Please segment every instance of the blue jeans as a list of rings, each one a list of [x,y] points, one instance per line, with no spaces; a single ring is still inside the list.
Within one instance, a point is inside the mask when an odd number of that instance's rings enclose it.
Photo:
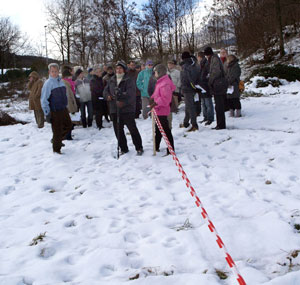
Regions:
[[[204,120],[213,122],[214,120],[214,111],[212,99],[211,97],[207,98],[201,98],[203,114],[204,118]]]
[[[85,127],[87,126],[86,115],[86,108],[87,106],[88,114],[88,125],[89,127],[92,126],[93,116],[93,112],[92,101],[88,101],[86,102],[80,102],[80,105],[81,119],[83,127]]]

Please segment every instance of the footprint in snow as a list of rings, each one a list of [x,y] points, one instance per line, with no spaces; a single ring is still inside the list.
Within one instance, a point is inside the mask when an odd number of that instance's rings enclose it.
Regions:
[[[173,237],[169,237],[171,238],[166,239],[165,243],[164,241],[163,244],[164,246],[168,248],[169,248],[179,245],[180,243],[181,242],[177,241],[177,239]]]
[[[104,277],[110,276],[114,273],[115,269],[113,265],[105,265],[101,267],[100,269],[100,273],[102,276],[106,276]]]
[[[65,225],[63,226],[68,228],[77,226],[76,222],[73,220],[71,221],[69,221],[64,224]]]
[[[299,178],[297,176],[293,175],[289,177],[290,181],[297,182],[299,181]]]
[[[132,232],[129,232],[125,234],[124,237],[124,241],[130,243],[135,243],[140,239],[138,235],[137,234]]]
[[[13,186],[5,186],[3,190],[3,194],[5,195],[9,195],[10,194],[14,191],[15,191],[15,187]],[[1,190],[0,194],[2,192]]]

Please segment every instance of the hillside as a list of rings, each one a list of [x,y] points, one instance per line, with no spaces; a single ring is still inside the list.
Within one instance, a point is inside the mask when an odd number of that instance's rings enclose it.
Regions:
[[[116,161],[116,142],[111,125],[107,123],[100,132],[94,127],[89,129],[75,128],[73,141],[67,141],[62,156],[54,155],[50,147],[51,131],[48,124],[42,129],[37,129],[32,112],[27,112],[27,102],[6,100],[0,103],[0,108],[30,124],[1,127],[0,148],[1,159],[0,188],[0,285],[39,284],[111,284],[206,285],[237,284],[235,276],[231,272],[221,252],[188,191],[171,157],[162,157],[163,151],[153,158],[152,153],[151,120],[137,120],[145,150],[144,156],[137,158],[129,135],[130,152]],[[284,285],[300,284],[300,215],[299,176],[300,132],[299,98],[300,82],[286,83],[278,88],[266,87],[258,90],[250,84],[246,86],[247,92],[260,92],[263,96],[258,98],[248,97],[242,100],[243,118],[227,118],[228,130],[214,131],[209,127],[201,126],[198,132],[189,133],[177,127],[184,117],[184,104],[173,118],[173,132],[177,156],[247,284]]]

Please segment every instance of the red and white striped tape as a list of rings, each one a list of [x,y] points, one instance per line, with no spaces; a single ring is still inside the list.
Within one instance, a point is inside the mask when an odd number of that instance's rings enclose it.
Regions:
[[[223,248],[224,257],[233,273],[236,277],[239,285],[247,285],[243,278],[239,272],[237,267],[231,256],[228,252],[225,245],[222,240],[217,231],[214,225],[210,219],[204,207],[195,190],[192,186],[190,181],[187,176],[174,151],[164,131],[154,108],[153,107],[152,113],[159,129],[167,145],[169,151],[172,156],[179,171],[182,176],[182,178],[186,183],[187,188],[189,188],[191,196],[195,199],[196,206],[201,208],[201,214],[203,218],[207,224],[209,229],[216,237],[216,241],[221,250]]]

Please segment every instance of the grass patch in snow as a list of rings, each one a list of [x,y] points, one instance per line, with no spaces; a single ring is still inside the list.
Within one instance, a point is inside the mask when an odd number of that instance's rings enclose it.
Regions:
[[[244,91],[241,96],[241,98],[254,97],[262,97],[265,96],[261,93],[250,91]]]
[[[172,268],[169,270],[161,270],[161,268],[159,267],[144,267],[140,270],[142,271],[128,278],[130,279],[128,280],[135,280],[141,278],[141,277],[156,276],[162,275],[163,276],[169,276],[174,274],[174,268]]]
[[[36,245],[41,242],[43,242],[45,237],[46,237],[46,232],[42,233],[40,233],[37,237],[33,238],[33,239],[29,245],[31,246]]]
[[[228,278],[228,276],[226,272],[218,269],[215,269],[215,271],[218,276],[221,280],[224,280]]]
[[[173,227],[172,229],[175,229],[177,231],[188,230],[193,228],[192,224],[190,223],[188,217],[182,226]]]
[[[294,228],[298,231],[300,231],[300,224],[294,224]]]

